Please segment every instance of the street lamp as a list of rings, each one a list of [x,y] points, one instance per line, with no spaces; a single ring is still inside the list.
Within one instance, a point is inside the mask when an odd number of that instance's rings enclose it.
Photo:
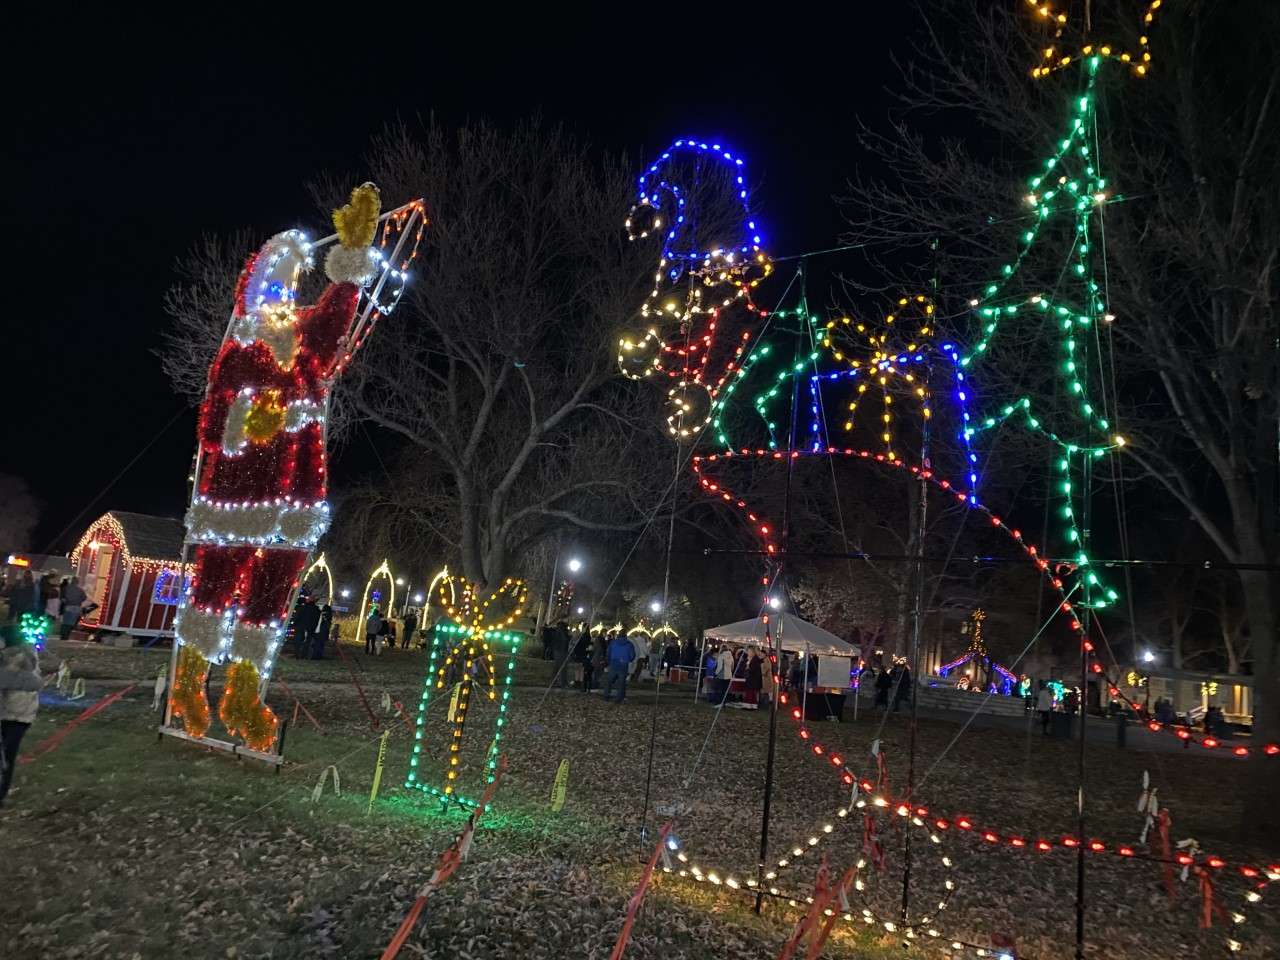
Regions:
[[[545,622],[549,623],[551,619],[556,587],[560,566],[560,548],[557,549],[553,563],[552,573],[544,615]],[[573,557],[566,563],[570,572],[576,574],[583,568],[583,563],[579,558]]]
[[[416,593],[413,598],[415,604],[421,605],[424,599],[423,593]]]
[[[649,605],[649,609],[656,614],[662,611],[662,603],[656,600],[652,600]]]
[[[780,599],[776,596],[769,599],[769,605],[772,609],[776,610],[780,609],[782,604]]]
[[[398,577],[394,579],[397,586],[404,586],[405,582],[404,577]]]
[[[1143,653],[1143,661],[1147,663],[1153,663],[1156,659],[1156,655],[1149,649]]]
[[[351,594],[350,588],[343,587],[340,592],[343,599],[349,598]]]
[[[582,615],[585,613],[585,609],[583,606],[579,606],[575,609],[578,615]]]

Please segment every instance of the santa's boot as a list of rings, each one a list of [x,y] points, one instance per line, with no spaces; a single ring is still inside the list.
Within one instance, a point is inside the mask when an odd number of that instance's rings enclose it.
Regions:
[[[183,718],[185,731],[195,737],[203,737],[210,725],[210,710],[205,689],[205,682],[210,664],[193,646],[182,644],[179,649],[171,699],[171,716]]]
[[[242,737],[250,749],[267,753],[274,743],[278,724],[275,714],[259,699],[259,671],[251,661],[233,661],[227,668],[225,688],[219,705],[219,716],[229,733]]]

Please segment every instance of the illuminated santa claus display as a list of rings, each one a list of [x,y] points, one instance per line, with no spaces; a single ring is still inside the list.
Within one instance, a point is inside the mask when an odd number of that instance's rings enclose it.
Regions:
[[[381,204],[375,186],[366,183],[352,192],[351,202],[333,214],[339,240],[324,260],[330,284],[310,307],[295,303],[299,276],[312,265],[310,242],[297,230],[276,235],[248,260],[238,279],[230,328],[212,367],[198,425],[199,467],[187,520],[187,543],[194,546],[194,574],[177,616],[178,660],[171,706],[190,734],[202,737],[211,722],[203,685],[211,662],[230,664],[218,714],[227,728],[255,749],[268,750],[276,735],[276,717],[258,698],[260,679],[268,674],[281,639],[291,594],[314,546],[328,525],[325,417],[327,396],[350,349],[348,339],[364,287],[378,273],[382,260],[372,246]]]

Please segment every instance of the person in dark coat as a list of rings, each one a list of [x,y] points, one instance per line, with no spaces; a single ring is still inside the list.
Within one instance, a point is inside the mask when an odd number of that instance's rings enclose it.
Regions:
[[[567,688],[569,684],[569,670],[568,663],[571,640],[569,634],[567,621],[562,621],[553,627],[551,646],[556,672],[554,683],[561,688]]]
[[[764,661],[758,650],[752,648],[747,665],[745,684],[746,688],[745,701],[752,709],[758,708],[760,692],[763,686],[763,669]]]
[[[312,635],[310,657],[314,660],[323,659],[325,646],[332,628],[333,610],[330,604],[326,603],[320,608],[318,624]]]
[[[875,682],[875,695],[874,706],[888,708],[889,697],[889,693],[893,683],[893,679],[890,672],[882,667],[877,676]]]
[[[685,640],[682,651],[681,658],[681,665],[691,669],[697,667],[699,645],[692,637]]]
[[[308,657],[314,645],[315,633],[318,628],[321,615],[320,610],[311,596],[305,596],[300,597],[297,611],[295,615],[295,639],[297,647],[297,655],[299,659]]]
[[[580,633],[573,648],[572,657],[574,661],[580,665],[582,675],[581,688],[584,693],[592,689],[594,681],[594,663],[592,639],[588,631],[584,627]]]
[[[23,573],[21,580],[14,584],[9,593],[9,620],[16,623],[20,620],[22,613],[34,611],[38,597],[38,588],[31,572],[28,568]]]
[[[798,694],[802,691],[805,679],[805,665],[803,659],[797,656],[792,656],[789,674],[789,681],[790,689]]]
[[[674,667],[679,666],[680,660],[680,649],[678,643],[673,640],[667,644],[663,652],[662,665],[667,676],[670,677],[670,670]]]
[[[60,634],[60,640],[67,641],[78,623],[83,611],[83,606],[87,598],[85,591],[80,587],[78,577],[73,576],[66,584],[62,592],[62,600]]]
[[[409,649],[411,641],[418,626],[417,611],[413,609],[407,609],[402,617],[402,626],[401,649],[405,650]]]
[[[909,667],[904,663],[899,673],[894,694],[894,703],[893,708],[896,713],[904,700],[909,702],[913,694],[912,677]]]
[[[607,667],[607,648],[612,635],[602,631],[593,644],[593,681],[598,688],[604,678]]]

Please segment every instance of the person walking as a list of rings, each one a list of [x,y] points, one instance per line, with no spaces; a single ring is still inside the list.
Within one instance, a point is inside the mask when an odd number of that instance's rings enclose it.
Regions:
[[[383,619],[376,605],[371,611],[365,625],[365,654],[374,655],[378,652],[378,645],[384,629]]]
[[[607,648],[608,670],[604,691],[604,697],[606,701],[610,700],[614,686],[618,686],[618,694],[615,701],[620,704],[625,700],[627,677],[632,661],[635,657],[635,646],[629,638],[619,633],[614,635]]]
[[[1051,690],[1045,682],[1041,681],[1039,690],[1036,699],[1036,709],[1039,714],[1043,735],[1047,737],[1050,733],[1051,716],[1053,709],[1053,695]]]
[[[319,618],[315,629],[312,634],[310,652],[310,659],[315,660],[323,659],[325,646],[332,628],[333,610],[330,604],[326,603],[319,608]]]
[[[11,627],[5,631],[3,641],[5,645],[0,654],[0,769],[0,807],[4,804],[13,782],[21,741],[38,713],[39,691],[42,685],[37,653],[30,644],[23,643],[17,630]]]
[[[68,582],[63,592],[61,609],[60,640],[63,642],[67,641],[80,619],[87,596],[83,588],[79,585],[78,576],[72,576]]]
[[[758,709],[760,694],[763,687],[763,659],[758,650],[752,648],[750,653],[746,671],[746,679],[745,684],[746,688],[745,701],[750,709]]]
[[[401,630],[402,630],[401,643],[401,650],[408,650],[417,628],[418,624],[418,618],[417,611],[412,608],[408,608],[402,617]]]

